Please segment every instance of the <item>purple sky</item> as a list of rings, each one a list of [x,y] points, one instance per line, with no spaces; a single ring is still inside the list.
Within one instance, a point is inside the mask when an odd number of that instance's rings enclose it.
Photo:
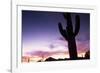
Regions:
[[[58,24],[60,21],[65,29],[66,23],[66,22],[61,12],[50,12],[38,11],[34,11],[22,10],[22,42],[23,50],[23,54],[27,52],[48,51],[52,52],[57,51],[67,51],[69,50],[65,47],[67,47],[67,43],[63,38],[59,31],[58,26]],[[79,33],[76,37],[78,51],[87,50],[89,49],[89,45],[90,33],[90,15],[89,13],[73,13],[72,12],[71,17],[72,15],[73,27],[75,23],[75,15],[78,14],[80,17],[80,29]]]

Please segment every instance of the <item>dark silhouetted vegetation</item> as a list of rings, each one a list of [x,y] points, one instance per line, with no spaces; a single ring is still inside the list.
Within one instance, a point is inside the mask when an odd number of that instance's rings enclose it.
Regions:
[[[70,58],[71,59],[73,60],[78,59],[77,54],[77,50],[75,38],[79,31],[80,27],[80,16],[78,15],[75,16],[75,29],[73,32],[73,27],[72,22],[71,13],[63,13],[63,15],[65,19],[67,24],[66,29],[63,29],[62,25],[63,24],[59,23],[58,22],[59,30],[61,34],[65,39],[67,42],[68,40],[68,46]]]
[[[88,51],[85,53],[85,57],[86,59],[90,59],[90,51]]]

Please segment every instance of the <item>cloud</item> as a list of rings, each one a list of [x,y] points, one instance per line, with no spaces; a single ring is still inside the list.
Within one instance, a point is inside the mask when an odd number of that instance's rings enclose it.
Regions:
[[[54,44],[50,44],[49,47],[50,49],[54,49],[56,46]]]
[[[67,55],[69,50],[68,49],[68,42],[62,37],[60,37],[56,39],[49,43],[48,45],[44,46],[36,46],[35,49],[33,49],[29,51],[25,51],[24,54],[24,55],[37,56],[42,57],[46,57],[54,55],[62,54],[66,53]],[[89,40],[84,40],[86,41],[80,40],[78,40],[76,39],[77,50],[79,54],[80,53],[85,52],[90,49],[90,44]]]
[[[30,52],[25,53],[28,55],[41,57],[46,57],[59,54],[68,54],[68,51],[56,51],[52,52],[44,51],[34,51]]]

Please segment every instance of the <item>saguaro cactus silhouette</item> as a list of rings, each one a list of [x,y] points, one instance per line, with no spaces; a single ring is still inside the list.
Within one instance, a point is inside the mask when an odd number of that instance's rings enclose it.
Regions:
[[[75,18],[75,29],[73,32],[73,27],[72,22],[71,13],[63,13],[63,15],[65,19],[67,24],[66,29],[63,29],[62,25],[59,21],[59,24],[58,22],[59,30],[61,34],[65,39],[66,40],[68,41],[68,46],[70,59],[72,59],[73,60],[78,58],[77,54],[77,50],[75,38],[79,31],[80,27],[80,19],[79,15],[76,15]]]

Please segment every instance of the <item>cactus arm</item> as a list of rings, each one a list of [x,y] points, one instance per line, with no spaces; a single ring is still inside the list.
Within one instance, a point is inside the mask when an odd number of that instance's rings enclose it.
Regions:
[[[67,40],[67,34],[66,30],[64,30],[61,24],[62,23],[58,23],[59,30],[62,36]]]
[[[78,33],[80,28],[80,19],[79,15],[76,15],[75,20],[76,21],[75,26],[75,30],[74,35],[75,37]]]

